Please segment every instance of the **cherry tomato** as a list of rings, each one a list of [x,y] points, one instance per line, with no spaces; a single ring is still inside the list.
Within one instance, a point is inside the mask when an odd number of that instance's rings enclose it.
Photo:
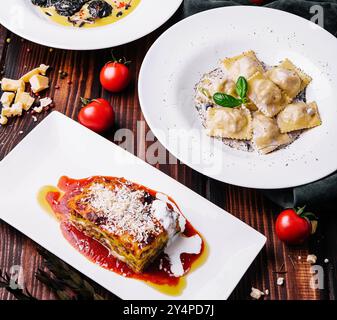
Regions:
[[[112,62],[108,62],[102,69],[100,73],[100,81],[103,88],[111,92],[116,93],[123,91],[129,84],[131,79],[130,72],[128,66],[120,61],[114,61]]]
[[[262,5],[264,2],[264,0],[250,0],[250,2],[256,5]]]
[[[279,239],[284,242],[290,244],[296,245],[304,243],[311,235],[313,230],[311,221],[317,221],[317,217],[311,213],[305,213],[304,210],[306,208],[299,208],[298,210],[292,209],[288,209],[281,212],[276,221],[276,233]]]
[[[78,117],[79,122],[86,127],[98,133],[102,133],[106,131],[111,128],[114,122],[114,112],[113,108],[110,103],[106,100],[102,98],[92,100],[88,100],[82,99],[85,105],[81,110]]]

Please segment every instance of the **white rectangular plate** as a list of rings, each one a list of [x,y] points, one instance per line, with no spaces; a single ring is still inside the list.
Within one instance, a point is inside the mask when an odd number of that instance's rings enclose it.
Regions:
[[[1,207],[0,218],[8,223],[63,260],[110,291],[124,299],[226,299],[235,287],[265,243],[266,238],[230,214],[209,202],[173,179],[110,142],[63,115],[54,111],[24,139],[0,164],[0,193]],[[125,278],[102,268],[88,260],[75,250],[62,236],[58,222],[41,208],[37,200],[37,195],[41,187],[48,185],[56,185],[59,178],[64,175],[74,178],[83,178],[95,175],[123,177],[165,193],[173,197],[186,217],[203,236],[209,247],[209,257],[203,265],[187,276],[187,286],[180,296],[172,297],[160,292],[141,281]]]

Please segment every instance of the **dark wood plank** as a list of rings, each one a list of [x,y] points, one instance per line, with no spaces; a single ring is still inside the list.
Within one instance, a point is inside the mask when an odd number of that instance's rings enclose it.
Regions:
[[[156,167],[222,208],[227,210],[268,237],[268,241],[266,246],[242,279],[230,299],[249,299],[250,288],[269,289],[270,295],[265,299],[316,299],[327,298],[323,291],[311,290],[309,284],[310,280],[309,267],[305,260],[311,249],[306,246],[299,248],[287,248],[276,239],[274,229],[274,219],[279,209],[262,196],[258,191],[228,185],[208,178],[177,162],[173,165],[155,165]],[[135,132],[138,121],[144,121],[138,101],[137,86],[137,79],[141,63],[148,49],[156,38],[171,22],[152,35],[116,49],[118,53],[133,61],[132,70],[134,81],[128,90],[123,94],[113,95],[103,91],[99,85],[98,74],[101,67],[109,58],[109,50],[104,50],[83,52],[54,50],[25,41],[14,35],[8,33],[6,29],[0,26],[0,68],[5,67],[5,75],[9,77],[17,77],[42,63],[50,64],[53,68],[50,76],[52,85],[47,94],[55,99],[55,109],[76,120],[80,106],[80,96],[96,98],[102,96],[110,100],[115,107],[116,115],[116,128],[127,128]],[[12,265],[22,265],[25,284],[32,294],[41,299],[54,299],[54,294],[35,279],[34,274],[42,264],[34,243],[9,226],[2,222],[0,226],[0,270],[9,271]],[[29,114],[17,119],[4,128],[0,128],[0,159],[4,158],[26,134],[32,130],[48,113],[37,116],[39,121],[35,123]],[[279,269],[283,263],[287,272],[285,285],[281,287],[276,285],[276,276],[274,271]],[[141,142],[134,152],[138,156],[144,159],[144,151],[149,145],[141,135],[135,138],[135,147],[138,138]],[[14,298],[4,290],[0,290],[0,299],[5,300]],[[58,70],[67,71],[69,75],[65,80],[60,79]],[[114,298],[103,289],[99,289],[106,299]],[[114,131],[106,136],[113,141]],[[9,36],[12,40],[9,44],[5,41]],[[145,124],[145,133],[150,129]],[[61,89],[56,89],[56,84]]]

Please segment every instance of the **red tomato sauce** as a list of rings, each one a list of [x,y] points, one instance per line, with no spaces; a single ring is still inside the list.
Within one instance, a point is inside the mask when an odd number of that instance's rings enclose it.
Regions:
[[[69,199],[76,195],[81,193],[81,188],[88,184],[94,177],[86,179],[78,180],[71,179],[67,177],[63,177],[59,180],[58,187],[61,192],[47,192],[46,199],[56,216],[61,222],[61,229],[64,236],[71,245],[82,254],[91,261],[122,276],[142,280],[157,285],[168,285],[173,287],[178,285],[181,277],[175,277],[170,271],[170,263],[163,252],[143,273],[138,274],[129,268],[127,264],[119,260],[110,254],[108,249],[100,243],[94,239],[89,237],[75,227],[72,223],[68,221],[69,211],[67,204]],[[182,253],[181,258],[185,273],[185,275],[189,272],[192,266],[202,255],[205,249],[205,244],[203,240],[201,252],[198,254],[190,254]],[[187,220],[186,227],[183,235],[190,237],[199,234]],[[157,192],[137,184],[133,184],[134,188],[142,189],[155,196]],[[111,180],[117,178],[106,177]],[[172,198],[168,199],[175,204]]]

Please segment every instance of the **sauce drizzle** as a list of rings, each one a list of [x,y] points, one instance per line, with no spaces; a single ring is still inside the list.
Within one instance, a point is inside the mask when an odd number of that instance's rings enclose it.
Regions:
[[[64,236],[71,245],[88,259],[94,263],[102,267],[125,277],[144,281],[151,286],[164,293],[172,295],[179,295],[185,287],[185,275],[198,266],[206,259],[207,253],[205,242],[199,234],[187,220],[183,236],[190,237],[199,235],[202,240],[201,251],[197,254],[182,253],[180,256],[184,271],[184,276],[180,277],[175,277],[170,270],[170,263],[164,252],[142,273],[137,274],[125,263],[119,260],[110,254],[109,250],[99,242],[80,231],[68,220],[69,212],[67,205],[69,199],[76,195],[81,193],[81,189],[96,177],[78,180],[62,177],[59,181],[58,186],[59,190],[50,187],[40,189],[45,194],[39,195],[39,200],[43,199],[47,202],[57,218],[61,221],[61,229]],[[157,192],[137,184],[133,184],[133,187],[147,191],[151,195],[155,196]],[[176,205],[172,198],[168,197],[169,201]],[[111,180],[117,178],[106,177]]]

